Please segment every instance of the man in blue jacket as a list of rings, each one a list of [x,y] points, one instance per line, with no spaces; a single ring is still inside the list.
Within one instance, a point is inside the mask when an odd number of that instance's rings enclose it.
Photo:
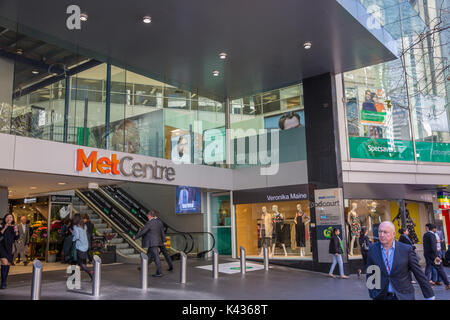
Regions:
[[[378,232],[379,234],[379,242],[371,245],[368,252],[367,267],[374,265],[380,267],[381,284],[380,288],[369,289],[369,294],[372,299],[379,300],[415,300],[414,288],[410,281],[410,271],[413,273],[421,288],[423,294],[425,298],[431,300],[435,298],[433,290],[420,267],[418,263],[417,257],[411,246],[395,241],[395,227],[391,221],[385,221],[380,224]],[[371,275],[368,273],[367,278]]]

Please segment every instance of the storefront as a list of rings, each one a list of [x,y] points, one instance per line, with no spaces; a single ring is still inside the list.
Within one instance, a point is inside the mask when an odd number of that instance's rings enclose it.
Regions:
[[[71,218],[72,214],[72,197],[63,195],[53,195],[47,196],[19,199],[10,200],[10,209],[17,224],[24,215],[30,228],[30,243],[28,257],[33,260],[35,259],[44,260],[48,262],[54,262],[60,259],[62,247],[63,237],[61,233],[62,226],[65,220]]]
[[[422,236],[425,232],[425,225],[434,221],[430,213],[432,210],[432,203],[404,200],[360,199],[345,199],[345,209],[348,250],[348,260],[355,260],[362,259],[359,241],[360,234],[362,229],[367,230],[369,239],[374,242],[378,242],[378,228],[382,221],[393,221],[396,231],[396,239],[398,240],[400,235],[398,231],[401,228],[408,230],[410,239],[415,243],[418,252],[422,252]]]
[[[313,246],[311,239],[311,219],[307,185],[290,186],[237,191],[233,192],[233,199],[236,215],[236,232],[237,248],[243,246],[249,259],[262,259],[264,246],[269,247],[269,256],[271,260],[312,260]]]

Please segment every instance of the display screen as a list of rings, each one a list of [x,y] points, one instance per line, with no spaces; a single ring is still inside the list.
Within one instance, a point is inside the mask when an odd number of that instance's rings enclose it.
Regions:
[[[264,118],[264,129],[275,129],[286,130],[299,127],[305,126],[304,113],[301,109],[298,111],[289,112],[282,114],[277,114],[279,115]]]
[[[176,186],[176,214],[184,214],[201,213],[201,193],[200,188],[184,186]]]

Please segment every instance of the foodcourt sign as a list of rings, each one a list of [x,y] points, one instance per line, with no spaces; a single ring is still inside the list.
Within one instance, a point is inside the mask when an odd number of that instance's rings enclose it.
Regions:
[[[93,173],[98,173],[104,175],[113,175],[138,178],[173,181],[175,178],[176,173],[173,167],[159,166],[157,160],[153,161],[153,163],[143,163],[135,161],[133,157],[129,156],[125,156],[119,159],[117,154],[112,153],[110,157],[102,157],[98,158],[98,151],[91,151],[87,156],[83,148],[77,149],[76,162],[76,171],[81,172],[85,170],[88,170]]]

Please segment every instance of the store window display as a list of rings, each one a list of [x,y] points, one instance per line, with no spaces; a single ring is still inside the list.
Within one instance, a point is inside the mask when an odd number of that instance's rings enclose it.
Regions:
[[[296,244],[300,249],[300,255],[301,257],[305,256],[306,238],[306,229],[309,225],[310,219],[302,210],[301,204],[297,204],[296,209],[297,207],[297,210],[296,217],[294,221],[295,225],[296,240]]]
[[[416,224],[412,218],[410,212],[408,208],[408,203],[406,203],[405,206],[405,226],[409,233],[409,237],[414,244],[420,243],[417,235],[415,231],[416,225]],[[398,212],[394,219],[391,221],[395,223],[396,220],[399,229],[401,225],[401,209],[399,208]]]
[[[391,210],[390,201],[384,200],[362,199],[363,200],[353,199],[345,199],[347,232],[349,246],[348,250],[350,259],[358,259],[362,258],[358,239],[362,228],[364,227],[368,232],[368,238],[374,242],[378,241],[378,228],[381,222],[387,220],[391,220]]]
[[[264,203],[242,204],[236,205],[237,247],[243,246],[246,250],[248,258],[258,258],[262,259],[264,246],[267,246],[269,250],[269,257],[272,259],[312,259],[312,254],[310,236],[310,215],[308,201],[304,200],[301,201],[293,201]]]

